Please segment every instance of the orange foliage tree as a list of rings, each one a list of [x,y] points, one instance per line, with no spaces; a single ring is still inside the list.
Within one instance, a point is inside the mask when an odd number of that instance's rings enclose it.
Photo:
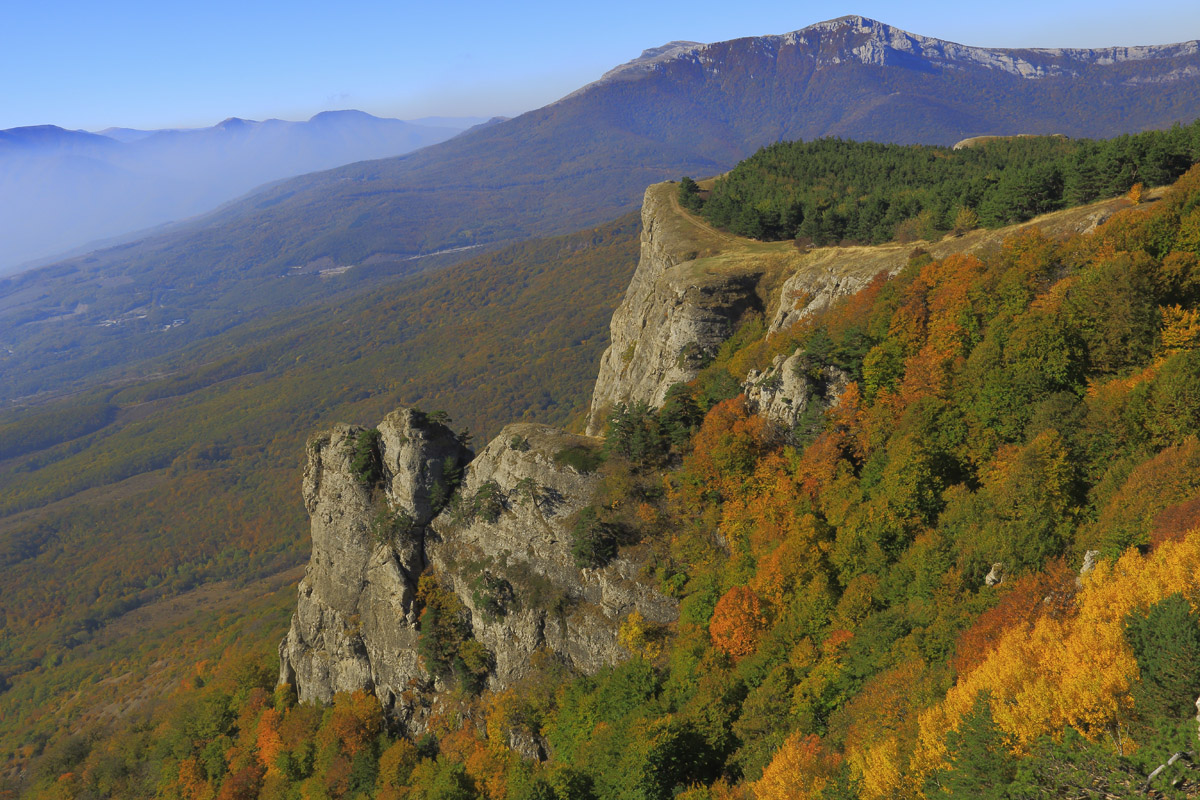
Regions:
[[[716,605],[709,626],[709,632],[715,646],[733,658],[739,659],[754,652],[758,642],[768,623],[761,600],[751,589],[745,586],[735,586],[723,595]]]
[[[351,693],[336,694],[328,725],[323,729],[328,732],[326,736],[336,738],[345,754],[352,758],[370,745],[382,730],[382,713],[378,700],[374,694],[359,689]]]

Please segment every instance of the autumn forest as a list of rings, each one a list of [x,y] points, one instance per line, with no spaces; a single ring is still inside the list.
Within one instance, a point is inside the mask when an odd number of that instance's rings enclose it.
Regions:
[[[1200,168],[1176,168],[1200,156],[1196,125],[1123,141],[1124,152],[1168,153],[1172,186],[1151,198],[1136,187],[1118,212],[1092,232],[1057,239],[1028,227],[997,247],[935,260],[916,242],[903,269],[776,334],[752,310],[695,381],[674,386],[660,409],[638,404],[613,409],[602,449],[574,467],[600,476],[600,494],[576,523],[579,532],[643,550],[659,591],[680,601],[678,623],[662,627],[631,613],[619,633],[629,659],[591,676],[573,674],[550,655],[536,663],[528,682],[493,693],[463,670],[424,737],[399,736],[369,692],[340,694],[329,707],[299,702],[253,633],[228,640],[221,658],[199,662],[151,715],[49,741],[27,786],[31,797],[366,798],[425,800],[783,800],[787,798],[988,798],[1194,796],[1200,783],[1184,759],[1147,778],[1176,753],[1195,749],[1200,647]],[[786,431],[751,412],[741,388],[747,374],[799,349],[803,381],[820,388],[836,369],[848,382],[830,409]],[[800,155],[836,159],[852,144],[831,141],[766,149],[710,192],[701,213],[746,234],[731,193],[753,172],[764,193],[801,209],[786,237],[804,236],[810,208],[842,206],[785,194]],[[429,574],[420,588],[422,653],[427,663],[471,653],[458,599]],[[1078,166],[1108,146],[1050,139],[929,153],[930,163],[961,158],[985,171],[1018,150]],[[903,215],[921,220],[923,237],[951,235],[962,196],[932,192]],[[1155,182],[1133,156],[1127,182],[1052,202],[1071,203]],[[218,450],[176,457],[172,469],[197,473],[231,456]],[[591,241],[629,259],[628,241],[617,228]],[[78,433],[109,424],[116,409],[98,402]],[[546,760],[522,758],[513,741],[544,741]],[[254,548],[263,565],[288,553],[273,544]],[[894,237],[890,228],[854,237],[868,242]]]

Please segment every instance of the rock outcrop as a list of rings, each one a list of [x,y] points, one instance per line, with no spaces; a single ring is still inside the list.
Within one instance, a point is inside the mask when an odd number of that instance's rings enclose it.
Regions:
[[[342,425],[311,440],[302,493],[311,518],[313,550],[289,633],[280,646],[280,682],[294,685],[301,699],[329,702],[337,691],[372,690],[396,723],[412,734],[423,730],[434,693],[446,687],[419,657],[418,579],[426,573],[455,594],[468,616],[469,636],[485,647],[492,659],[488,685],[500,690],[527,675],[534,653],[546,650],[579,672],[591,673],[628,655],[617,642],[621,621],[636,609],[648,622],[666,625],[677,617],[677,606],[640,575],[640,564],[620,555],[599,569],[578,569],[571,551],[571,520],[592,499],[599,477],[582,469],[597,441],[533,424],[511,424],[474,459],[449,429],[408,408],[385,417],[374,438],[364,429]],[[364,463],[378,470],[364,477]],[[445,503],[455,485],[458,496]]]
[[[712,244],[723,236],[686,220],[674,200],[675,184],[657,184],[646,190],[642,212],[641,254],[639,264],[624,298],[611,320],[611,344],[602,357],[587,428],[589,435],[602,433],[609,410],[617,404],[643,401],[654,407],[662,404],[670,385],[691,380],[734,330],[737,322],[749,309],[762,309],[762,302],[756,292],[763,270],[723,269],[720,261],[709,257]]]
[[[827,308],[838,298],[856,293],[866,286],[876,273],[869,270],[856,269],[854,264],[835,263],[797,271],[784,282],[781,292],[781,300],[770,326],[771,333],[787,329],[802,319]],[[904,266],[904,256],[900,256],[886,270],[890,275]]]
[[[448,428],[409,408],[389,414],[379,426],[377,438],[364,429],[343,425],[309,440],[302,494],[311,519],[312,557],[299,587],[299,601],[289,632],[280,647],[280,682],[295,685],[301,699],[329,702],[336,692],[369,689],[403,722],[409,722],[416,709],[406,693],[424,678],[416,654],[416,613],[413,605],[418,577],[425,567],[423,528],[471,454]]]
[[[599,443],[537,424],[510,425],[478,455],[469,467],[460,495],[465,504],[482,495],[498,499],[491,514],[457,515],[448,511],[434,521],[427,548],[431,565],[470,610],[473,634],[494,656],[493,688],[501,688],[522,679],[529,669],[530,658],[537,650],[550,650],[578,672],[589,674],[628,655],[616,641],[620,623],[635,609],[648,621],[665,625],[677,618],[677,603],[659,594],[651,582],[638,575],[641,565],[620,554],[602,568],[577,568],[571,549],[571,523],[575,515],[591,502],[600,478],[563,463],[563,450],[588,451]]]
[[[761,373],[751,369],[743,386],[749,408],[776,426],[785,438],[792,438],[803,419],[813,420],[814,427],[819,427],[822,412],[836,403],[841,393],[849,383],[849,376],[843,371],[833,366],[819,366],[814,369],[809,369],[802,348],[789,357],[777,356],[772,365]]]

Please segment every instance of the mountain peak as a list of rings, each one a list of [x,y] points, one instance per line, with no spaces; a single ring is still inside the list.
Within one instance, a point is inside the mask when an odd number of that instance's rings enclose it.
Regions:
[[[608,71],[601,77],[600,82],[630,79],[635,78],[652,70],[656,64],[673,59],[683,54],[707,47],[704,43],[682,40],[675,40],[661,46],[644,50],[641,55]]]
[[[859,15],[843,15],[843,16],[828,20],[812,24],[805,29],[825,28],[830,29],[841,27],[851,26],[859,29],[880,28],[889,28],[893,27],[872,18],[866,17]]]
[[[55,125],[40,125],[26,126],[0,130],[0,143],[15,147],[29,147],[76,146],[82,145],[95,147],[113,145],[114,141],[104,136],[80,130],[68,130]]]
[[[215,128],[223,130],[236,130],[241,129],[253,124],[253,122],[237,117],[230,117],[217,124]]]
[[[309,122],[318,123],[325,123],[343,121],[380,121],[381,118],[379,118],[366,112],[354,109],[342,109],[340,110],[329,110],[320,112],[311,117]]]
[[[801,44],[816,48],[816,60],[822,64],[835,64],[856,60],[868,65],[885,66],[913,66],[924,61],[924,68],[959,68],[965,66],[985,67],[1030,79],[1065,76],[1074,78],[1088,65],[1112,65],[1118,62],[1186,57],[1200,54],[1200,42],[1194,40],[1174,44],[1090,49],[989,48],[970,46],[909,32],[870,18],[857,15],[849,15],[814,24],[783,36],[761,37],[787,44]],[[1190,73],[1174,77],[1195,77]]]

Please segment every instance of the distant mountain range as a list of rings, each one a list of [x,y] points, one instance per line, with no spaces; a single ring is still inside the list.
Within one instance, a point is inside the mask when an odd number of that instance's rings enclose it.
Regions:
[[[72,131],[49,125],[0,130],[0,272],[32,259],[57,255],[89,242],[192,216],[209,210],[264,183],[358,161],[398,155],[450,138],[483,119],[432,118],[411,122],[380,118],[358,111],[323,112],[302,123],[277,120],[255,121],[232,118],[208,128],[165,130],[111,128],[95,133]]]
[[[0,382],[16,394],[52,388],[42,379],[8,380],[19,364],[54,367],[55,381],[129,359],[131,337],[150,336],[179,317],[194,323],[170,335],[187,342],[256,315],[406,272],[429,263],[421,254],[450,251],[442,260],[457,258],[468,248],[575,230],[613,218],[637,205],[647,184],[665,179],[721,173],[763,145],[779,140],[836,136],[883,141],[945,144],[982,134],[1059,133],[1074,137],[1105,137],[1200,118],[1200,43],[1093,50],[1006,50],[975,48],[915,35],[857,15],[817,24],[789,34],[705,44],[674,42],[646,53],[559,101],[513,119],[492,122],[407,155],[353,164],[276,183],[164,234],[64,262],[0,282],[0,346],[13,352],[0,366]],[[67,331],[75,331],[75,349],[58,347]],[[169,347],[160,336],[153,348]]]
[[[239,122],[246,123],[252,126],[288,126],[294,129],[307,124],[303,122],[288,122],[274,119],[258,122],[230,118],[211,128],[139,129],[120,127],[110,127],[94,133],[123,142],[135,142],[152,136],[172,134],[183,135],[200,133],[226,127],[228,123]],[[337,112],[324,112],[313,117],[309,122],[339,117],[345,120],[366,117],[385,123],[403,122],[409,126],[419,126],[425,128],[443,128],[461,131],[487,121],[486,117],[427,117],[404,121],[382,118],[377,118],[359,111],[339,111]]]

